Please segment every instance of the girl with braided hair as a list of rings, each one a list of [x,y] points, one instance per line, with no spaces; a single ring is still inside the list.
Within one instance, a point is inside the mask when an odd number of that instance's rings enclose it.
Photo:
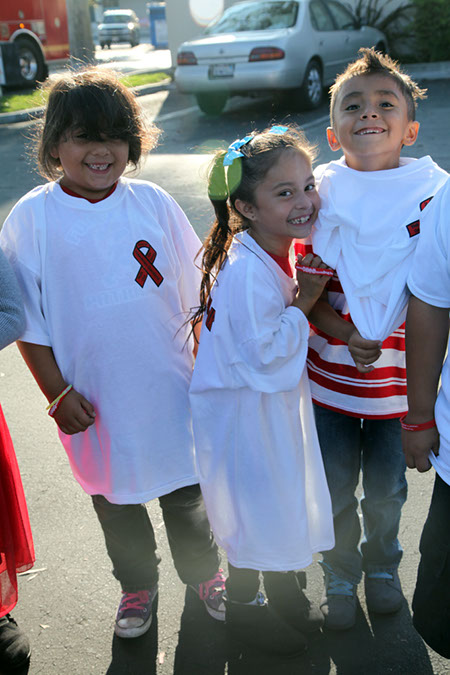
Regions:
[[[228,555],[229,575],[227,580],[226,623],[230,634],[261,649],[289,657],[302,652],[307,644],[303,634],[320,628],[323,619],[304,594],[305,574],[297,571],[311,564],[313,553],[333,546],[331,506],[314,423],[309,387],[305,366],[309,332],[308,315],[323,290],[331,272],[313,253],[297,259],[297,275],[294,279],[290,253],[294,239],[307,237],[316,218],[320,204],[312,173],[313,148],[297,128],[276,126],[259,133],[253,133],[216,154],[209,175],[209,196],[217,216],[204,245],[200,305],[193,318],[194,326],[202,320],[199,348],[190,391],[199,476],[210,522],[216,538]],[[261,571],[268,600],[259,591]]]

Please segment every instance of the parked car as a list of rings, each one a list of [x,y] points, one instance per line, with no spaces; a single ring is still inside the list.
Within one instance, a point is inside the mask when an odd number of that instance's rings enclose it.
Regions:
[[[336,0],[257,0],[238,3],[228,8],[219,19],[208,26],[200,38],[182,43],[178,51],[175,81],[180,92],[195,94],[199,106],[206,114],[219,114],[223,109],[229,96],[246,95],[271,91],[289,92],[292,104],[311,109],[318,107],[323,99],[323,86],[329,86],[350,61],[356,57],[359,48],[373,46],[382,51],[388,51],[386,36],[377,29],[361,24],[348,8]]]
[[[140,40],[140,25],[139,20],[135,12],[129,9],[111,9],[104,12],[102,23],[98,25],[98,37],[100,45],[103,49],[106,45],[109,49],[112,43],[120,43],[129,42],[132,47],[138,45]]]

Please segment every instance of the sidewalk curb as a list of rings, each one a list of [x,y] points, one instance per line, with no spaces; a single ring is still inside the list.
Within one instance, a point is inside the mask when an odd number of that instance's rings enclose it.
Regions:
[[[407,72],[413,79],[419,81],[441,79],[450,79],[450,61],[443,61],[445,62],[405,64],[401,64],[403,70]],[[35,108],[11,113],[0,113],[0,125],[32,120],[43,116],[44,108]],[[156,93],[163,90],[174,89],[175,85],[169,77],[168,79],[156,84],[141,85],[132,89],[137,97],[145,95]]]
[[[35,120],[43,116],[44,111],[44,107],[39,107],[10,113],[0,113],[0,125]],[[167,79],[158,83],[142,85],[132,88],[132,90],[137,97],[155,93],[166,90],[173,89],[175,85],[173,84],[172,80],[169,76]]]

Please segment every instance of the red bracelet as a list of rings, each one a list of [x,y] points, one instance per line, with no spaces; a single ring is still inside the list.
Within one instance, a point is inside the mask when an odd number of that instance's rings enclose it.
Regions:
[[[322,275],[327,276],[333,276],[334,272],[332,269],[320,268],[311,267],[307,266],[304,266],[298,263],[296,263],[295,268],[305,273]]]
[[[403,422],[408,413],[405,413],[400,419],[401,428],[407,431],[412,431],[412,432],[425,430],[430,429],[436,426],[436,423],[434,417],[432,420],[419,424],[411,424]]]

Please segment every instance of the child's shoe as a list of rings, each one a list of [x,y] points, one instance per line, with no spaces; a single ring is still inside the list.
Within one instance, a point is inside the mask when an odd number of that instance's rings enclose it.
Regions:
[[[365,590],[366,602],[368,610],[375,613],[386,614],[395,613],[401,608],[404,599],[397,569],[387,570],[381,572],[370,572],[365,574]]]
[[[25,634],[18,626],[15,620],[8,614],[0,618],[0,667],[1,671],[15,669],[27,663],[30,657],[31,651],[29,640]]]
[[[291,658],[299,656],[305,652],[307,645],[305,637],[298,631],[280,619],[275,613],[271,611],[262,593],[259,592],[252,603],[240,603],[231,601],[225,597],[226,609],[226,627],[229,638],[236,642],[273,656]]]
[[[328,564],[321,562],[324,572],[324,580],[325,586],[324,593],[321,600],[320,608],[325,618],[324,627],[334,630],[345,630],[354,626],[356,619],[357,602],[356,591],[357,586],[337,576]]]
[[[226,580],[222,569],[219,569],[215,576],[210,580],[194,585],[190,586],[198,595],[203,602],[208,613],[215,619],[221,621],[225,621],[225,607],[223,597],[225,590],[225,582]]]
[[[324,617],[320,609],[312,604],[303,592],[306,587],[306,574],[302,572],[296,573],[292,572],[280,573],[265,572],[264,577],[264,584],[270,607],[284,620],[302,633],[310,633],[320,629],[324,623]]]
[[[158,585],[156,584],[149,590],[144,590],[133,593],[122,592],[122,598],[118,610],[115,622],[115,634],[120,637],[125,638],[134,638],[143,635],[150,627],[152,620],[153,604],[158,592]]]

